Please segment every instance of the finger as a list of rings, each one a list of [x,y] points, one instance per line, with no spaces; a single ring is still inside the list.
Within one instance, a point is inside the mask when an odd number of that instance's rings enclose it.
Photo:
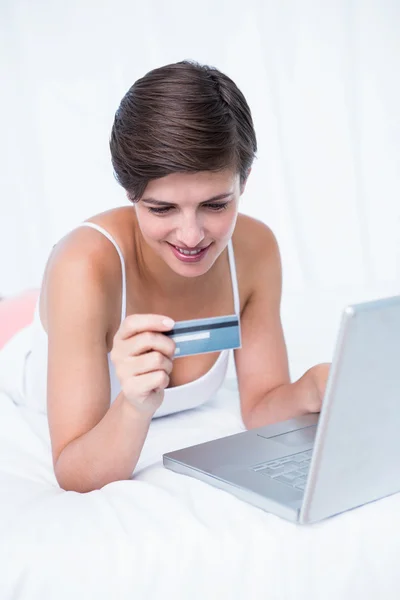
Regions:
[[[118,339],[126,339],[139,333],[150,331],[162,332],[171,330],[175,324],[173,320],[166,316],[151,314],[133,314],[125,318],[117,332],[115,338]]]
[[[118,368],[118,376],[122,378],[133,376],[137,376],[155,371],[161,370],[165,371],[167,375],[170,375],[173,367],[173,361],[159,352],[150,352],[142,355],[131,357],[127,357]]]
[[[125,381],[122,388],[123,394],[139,397],[146,397],[154,391],[159,389],[162,390],[168,386],[169,382],[169,376],[162,370],[140,375],[134,378],[130,378]]]
[[[174,340],[160,333],[146,331],[145,333],[137,334],[131,338],[122,341],[122,343],[119,352],[127,356],[136,356],[155,351],[160,353],[170,358],[174,355],[176,344]]]

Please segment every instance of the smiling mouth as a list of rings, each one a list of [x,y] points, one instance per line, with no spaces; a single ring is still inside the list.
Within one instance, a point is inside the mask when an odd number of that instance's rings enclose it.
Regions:
[[[199,254],[207,248],[210,246],[206,246],[193,249],[189,249],[180,247],[173,244],[169,244],[172,246],[182,254],[183,254],[187,256],[194,256]]]

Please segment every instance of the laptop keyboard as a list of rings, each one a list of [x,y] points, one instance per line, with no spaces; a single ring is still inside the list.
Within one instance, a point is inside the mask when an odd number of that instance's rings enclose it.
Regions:
[[[267,476],[275,480],[301,490],[304,490],[312,455],[312,450],[302,452],[284,457],[253,466],[251,470],[265,476]]]

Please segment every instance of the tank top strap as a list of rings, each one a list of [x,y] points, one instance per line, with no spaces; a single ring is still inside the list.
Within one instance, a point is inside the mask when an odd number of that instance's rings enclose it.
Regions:
[[[240,301],[238,285],[236,269],[232,240],[230,238],[228,245],[228,252],[230,268],[232,285],[234,304],[234,310],[236,315],[240,316]]]
[[[115,240],[108,231],[107,231],[102,227],[96,224],[89,222],[84,222],[79,225],[79,227],[85,226],[96,230],[106,237],[114,246],[118,254],[120,261],[121,265],[122,277],[122,289],[121,312],[121,323],[125,319],[126,315],[126,274],[125,263],[123,255],[120,248]]]

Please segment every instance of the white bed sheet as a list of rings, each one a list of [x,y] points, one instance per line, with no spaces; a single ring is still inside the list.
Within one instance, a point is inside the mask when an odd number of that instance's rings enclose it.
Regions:
[[[63,491],[58,487],[52,469],[46,418],[17,405],[23,389],[23,360],[30,347],[30,331],[29,327],[15,337],[0,354],[0,599],[34,600],[83,598],[148,599],[263,599],[330,600],[400,598],[400,495],[395,495],[312,526],[301,527],[264,512],[200,481],[163,469],[161,458],[163,452],[243,430],[234,382],[229,379],[213,402],[196,410],[153,421],[134,480],[109,484],[101,490],[85,494]]]

